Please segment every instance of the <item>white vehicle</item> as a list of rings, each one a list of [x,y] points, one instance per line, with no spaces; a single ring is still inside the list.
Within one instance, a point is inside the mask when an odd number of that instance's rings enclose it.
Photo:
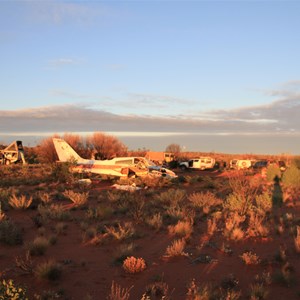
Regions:
[[[210,157],[199,157],[201,158],[197,158],[191,159],[188,161],[181,162],[179,165],[180,169],[184,170],[189,169],[198,169],[202,170],[209,169],[213,168],[215,165],[215,159]]]
[[[118,177],[141,176],[168,177],[173,178],[177,177],[175,173],[170,170],[156,165],[151,161],[143,157],[117,157],[112,159],[104,160],[95,160],[85,159],[79,156],[75,151],[68,143],[61,139],[53,138],[54,146],[58,156],[60,162],[69,162],[73,163],[72,171],[82,173],[87,172],[105,175],[118,176]]]
[[[246,169],[250,168],[252,164],[251,160],[238,160],[236,165],[238,170],[242,169]]]

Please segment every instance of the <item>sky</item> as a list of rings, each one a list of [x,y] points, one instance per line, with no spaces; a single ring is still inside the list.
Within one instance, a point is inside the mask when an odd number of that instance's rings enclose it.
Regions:
[[[53,134],[73,133],[84,135],[100,132],[115,135],[131,149],[145,148],[156,151],[162,151],[171,143],[179,144],[185,151],[209,151],[229,153],[300,154],[300,17],[300,1],[241,1],[183,1],[178,0],[128,1],[27,1],[1,0],[0,5],[0,142],[8,143],[16,139],[22,140],[24,144],[33,146],[42,139]]]

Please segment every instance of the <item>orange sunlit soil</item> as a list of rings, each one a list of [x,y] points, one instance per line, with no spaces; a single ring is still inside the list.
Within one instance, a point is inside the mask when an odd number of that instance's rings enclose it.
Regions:
[[[237,299],[246,299],[255,293],[258,299],[296,299],[300,293],[298,286],[300,260],[295,245],[295,239],[300,218],[299,201],[297,194],[289,195],[281,184],[281,203],[274,203],[274,182],[268,182],[258,174],[239,174],[235,186],[229,176],[233,172],[205,171],[183,172],[177,171],[179,178],[172,182],[165,180],[150,180],[136,183],[147,188],[131,193],[110,188],[114,180],[95,180],[88,186],[78,184],[76,178],[64,183],[52,177],[51,170],[44,166],[24,169],[12,166],[1,172],[1,199],[3,218],[0,222],[11,222],[20,230],[21,244],[7,236],[10,245],[0,236],[0,270],[2,278],[13,279],[15,284],[26,288],[29,299],[104,299],[112,299],[111,288],[113,283],[127,291],[130,299],[141,299],[147,295],[153,299],[194,299],[206,288],[212,299],[225,299],[226,295],[235,295]],[[247,208],[230,205],[228,200],[236,185],[252,185],[256,177],[255,187],[244,191],[264,195],[268,194],[273,199],[270,208],[266,203],[257,201]],[[26,209],[17,209],[8,204],[10,197],[13,193],[33,198],[30,207]],[[50,260],[58,262],[60,272],[52,278],[40,275],[39,266]],[[131,256],[143,259],[146,265],[140,266],[136,273],[126,272],[122,265],[124,260]],[[62,194],[67,190],[72,190],[79,195],[88,194],[86,203],[78,207]],[[33,242],[39,237],[45,237],[48,242],[43,253]],[[179,249],[170,248],[174,241],[183,241],[184,249],[177,255],[169,255]],[[241,258],[244,253],[256,254],[257,261],[247,263]]]

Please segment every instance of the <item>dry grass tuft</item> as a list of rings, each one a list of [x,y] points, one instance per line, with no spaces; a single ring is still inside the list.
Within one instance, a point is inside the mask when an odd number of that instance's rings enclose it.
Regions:
[[[165,257],[170,257],[183,256],[187,256],[187,255],[184,251],[185,245],[186,247],[186,243],[185,239],[179,239],[174,241],[173,241],[171,245],[167,247],[165,255]]]
[[[16,194],[13,194],[9,199],[9,203],[13,208],[21,210],[22,209],[26,209],[31,205],[32,201],[32,197],[30,197],[27,199],[25,195],[21,195],[20,197],[17,197]]]
[[[72,201],[74,207],[78,207],[82,206],[86,204],[89,196],[89,192],[78,193],[71,190],[67,190],[63,192],[63,194],[64,196]]]
[[[187,221],[178,221],[178,223],[174,225],[170,225],[168,228],[170,234],[182,237],[189,237],[191,234],[193,230],[193,226],[192,226],[191,222]]]
[[[126,258],[123,263],[123,268],[125,271],[126,272],[132,274],[139,273],[146,269],[146,264],[144,259],[142,258],[136,258],[133,256]]]
[[[130,296],[130,290],[134,287],[132,286],[129,288],[123,288],[119,285],[113,281],[111,286],[111,290],[109,295],[107,296],[107,300],[128,300]]]

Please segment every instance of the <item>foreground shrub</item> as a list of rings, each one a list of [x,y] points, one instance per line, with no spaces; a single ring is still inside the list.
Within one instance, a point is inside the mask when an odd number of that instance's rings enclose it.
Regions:
[[[25,195],[22,195],[18,197],[14,194],[9,198],[9,202],[10,206],[11,206],[16,209],[26,209],[31,205],[32,201],[32,197],[30,197],[27,199]]]
[[[49,260],[49,261],[42,263],[37,266],[35,270],[35,274],[37,278],[42,279],[46,279],[52,281],[58,280],[61,276],[62,270],[60,264],[59,264],[53,260]]]
[[[168,228],[171,235],[175,235],[183,237],[187,237],[190,236],[193,230],[193,226],[192,226],[191,222],[187,221],[178,221],[178,223],[174,225],[170,225]]]
[[[185,256],[187,255],[184,251],[184,249],[186,245],[186,241],[184,239],[181,239],[173,241],[171,245],[167,247],[165,255],[167,257]]]
[[[111,290],[109,295],[107,297],[108,300],[128,300],[130,296],[130,293],[129,293],[132,288],[133,287],[127,288],[123,288],[119,285],[117,284],[113,281],[111,286]]]
[[[188,198],[194,207],[198,208],[202,208],[204,213],[207,214],[209,213],[211,207],[216,206],[222,203],[222,201],[215,196],[213,192],[207,191],[209,192],[204,192],[192,193]]]
[[[0,222],[0,243],[3,243],[9,245],[18,245],[22,244],[23,240],[22,236],[21,231],[12,221],[8,220],[5,220]]]
[[[17,285],[16,286],[12,279],[7,281],[6,280],[2,280],[1,282],[0,280],[0,299],[3,300],[24,300],[28,300],[27,296],[26,295],[26,289],[23,288]]]
[[[118,227],[119,228],[111,227],[105,227],[106,230],[108,234],[115,238],[117,240],[123,240],[133,236],[135,232],[135,230],[132,224],[132,223],[127,222],[122,226],[119,222]]]
[[[163,218],[161,214],[159,213],[157,213],[152,216],[146,219],[146,222],[149,226],[153,228],[157,231],[159,231],[163,225]]]
[[[250,250],[249,252],[245,252],[240,256],[243,261],[246,265],[256,265],[260,263],[260,259],[256,254],[251,252]]]
[[[77,207],[79,207],[85,205],[87,202],[89,194],[89,192],[84,193],[78,193],[71,190],[66,190],[63,194],[64,196],[72,201],[74,206]]]
[[[126,258],[123,263],[123,268],[125,271],[126,272],[132,274],[142,272],[144,269],[145,271],[146,265],[145,260],[142,258],[136,258],[133,256]]]

